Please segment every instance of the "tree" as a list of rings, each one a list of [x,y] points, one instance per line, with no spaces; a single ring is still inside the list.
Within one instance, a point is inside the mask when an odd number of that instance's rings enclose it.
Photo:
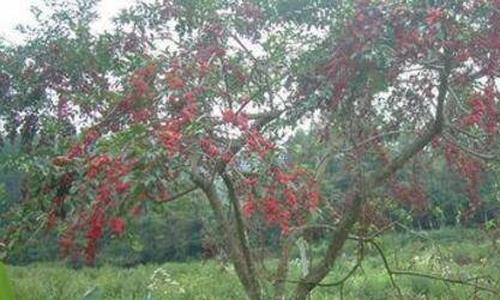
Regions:
[[[89,264],[94,261],[99,243],[106,233],[121,236],[126,229],[127,216],[141,213],[151,202],[170,202],[195,192],[203,195],[209,203],[239,279],[250,299],[263,299],[263,291],[273,286],[275,298],[306,299],[329,273],[348,239],[368,242],[372,233],[367,231],[371,206],[378,197],[391,193],[418,206],[425,198],[417,181],[409,185],[398,182],[398,172],[425,150],[443,155],[467,184],[470,201],[468,214],[480,205],[478,190],[483,159],[496,159],[498,127],[498,64],[500,52],[496,27],[500,17],[498,1],[273,1],[261,0],[237,2],[192,0],[142,4],[123,12],[116,28],[142,45],[143,55],[138,63],[128,61],[130,72],[120,77],[114,97],[96,95],[99,104],[75,98],[71,100],[71,106],[87,108],[92,118],[70,150],[52,159],[52,178],[40,183],[45,193],[34,198],[48,210],[47,225],[53,227],[58,217],[65,217],[66,226],[61,242],[63,253],[77,255],[83,250]],[[287,269],[294,240],[308,235],[311,228],[327,228],[328,247],[323,256],[310,264],[302,278],[292,280]],[[287,150],[287,138],[306,122],[312,122],[315,134],[329,149],[314,165],[300,165]],[[269,276],[262,276],[265,259],[257,252],[262,225],[280,231],[278,261],[275,272]],[[338,177],[324,177],[324,163],[333,159],[340,160]],[[321,186],[334,184],[341,179],[343,188],[330,197]],[[290,295],[286,283],[295,284]],[[117,53],[118,62],[127,55]]]

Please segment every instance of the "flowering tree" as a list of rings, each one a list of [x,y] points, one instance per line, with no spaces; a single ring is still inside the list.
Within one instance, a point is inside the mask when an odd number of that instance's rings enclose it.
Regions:
[[[395,173],[424,151],[445,155],[451,166],[465,179],[470,199],[470,214],[480,205],[478,190],[483,160],[497,158],[499,112],[498,108],[499,38],[496,24],[500,22],[500,3],[493,1],[293,1],[256,0],[230,3],[223,1],[165,1],[161,3],[139,5],[123,13],[116,28],[141,45],[141,54],[126,62],[130,71],[103,77],[104,82],[116,84],[104,93],[94,95],[99,101],[71,97],[67,105],[87,116],[81,139],[73,141],[69,150],[53,158],[51,171],[55,176],[41,183],[43,195],[39,197],[47,210],[47,227],[56,226],[58,217],[64,216],[64,231],[60,242],[64,255],[78,255],[83,252],[89,264],[94,261],[100,240],[107,234],[121,236],[127,229],[127,219],[144,212],[148,202],[169,202],[197,192],[209,202],[239,279],[250,299],[263,299],[264,286],[273,286],[275,299],[306,299],[330,272],[348,239],[369,242],[370,233],[366,229],[376,212],[376,199],[386,194],[416,208],[424,205],[426,196],[418,181],[402,184]],[[328,247],[324,255],[309,265],[301,278],[291,278],[288,269],[292,245],[314,228],[327,228]],[[327,147],[318,157],[314,166],[300,164],[302,152],[287,148],[287,141],[297,128],[307,128]],[[278,260],[275,271],[266,275],[258,238],[261,227],[278,228],[280,233]],[[337,162],[339,173],[335,178],[324,177],[325,167],[333,161]],[[336,185],[339,179],[349,183],[333,196],[322,187]],[[117,61],[127,58],[126,54],[117,54]],[[293,293],[286,287],[293,283]]]

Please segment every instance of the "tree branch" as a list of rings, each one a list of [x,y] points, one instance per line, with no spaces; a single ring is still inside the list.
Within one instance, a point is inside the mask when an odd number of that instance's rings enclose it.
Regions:
[[[184,191],[176,194],[172,196],[165,199],[160,199],[155,202],[161,203],[170,202],[175,200],[192,192],[200,188],[197,186],[193,186]]]
[[[258,293],[260,290],[260,285],[257,278],[255,268],[254,261],[251,254],[248,243],[247,237],[245,233],[245,228],[236,193],[235,189],[230,177],[225,173],[221,173],[222,178],[227,188],[228,192],[229,199],[233,207],[235,217],[236,231],[240,246],[244,257],[247,270],[249,278],[249,282],[252,288]]]
[[[298,300],[306,299],[311,290],[323,280],[330,271],[351,231],[354,225],[357,221],[361,212],[362,206],[366,199],[366,194],[370,192],[382,184],[415,155],[431,142],[433,138],[439,134],[443,129],[444,119],[443,112],[448,86],[448,78],[451,71],[451,57],[449,50],[445,50],[444,59],[444,67],[440,70],[436,114],[435,118],[431,123],[427,132],[418,138],[381,170],[369,178],[361,180],[364,185],[362,191],[356,191],[351,208],[346,217],[333,235],[329,246],[326,253],[321,261],[304,277],[302,282],[297,285],[294,298]]]

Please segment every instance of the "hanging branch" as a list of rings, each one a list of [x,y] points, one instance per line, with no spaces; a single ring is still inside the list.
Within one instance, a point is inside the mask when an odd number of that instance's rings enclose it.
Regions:
[[[368,241],[370,243],[376,248],[382,259],[385,267],[391,279],[393,286],[397,287],[393,279],[393,275],[401,275],[418,277],[441,281],[450,283],[455,284],[459,284],[473,287],[476,289],[485,291],[490,292],[496,295],[500,295],[500,291],[492,288],[469,282],[479,279],[476,277],[464,280],[447,278],[439,276],[428,274],[411,271],[407,271],[393,270],[390,266],[387,259],[385,254],[380,246],[372,239]],[[398,291],[401,297],[401,292],[398,287]]]

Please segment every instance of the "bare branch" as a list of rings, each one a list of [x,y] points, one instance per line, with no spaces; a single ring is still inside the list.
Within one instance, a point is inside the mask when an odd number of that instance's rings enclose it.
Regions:
[[[197,186],[192,186],[184,191],[176,194],[172,196],[165,199],[159,199],[155,202],[161,203],[170,202],[175,200],[192,192],[200,188]]]
[[[329,273],[352,229],[354,225],[357,221],[361,212],[362,206],[366,199],[367,194],[377,187],[381,185],[415,155],[431,142],[433,138],[442,131],[444,123],[444,117],[443,110],[447,92],[448,82],[448,78],[451,71],[451,57],[447,49],[444,56],[444,67],[440,71],[436,114],[435,118],[428,127],[428,131],[408,146],[395,158],[381,170],[374,173],[373,177],[364,178],[360,181],[363,185],[361,189],[354,195],[350,210],[333,235],[326,253],[321,261],[304,277],[302,282],[297,285],[295,292],[295,299],[300,300],[305,299],[311,290]]]

